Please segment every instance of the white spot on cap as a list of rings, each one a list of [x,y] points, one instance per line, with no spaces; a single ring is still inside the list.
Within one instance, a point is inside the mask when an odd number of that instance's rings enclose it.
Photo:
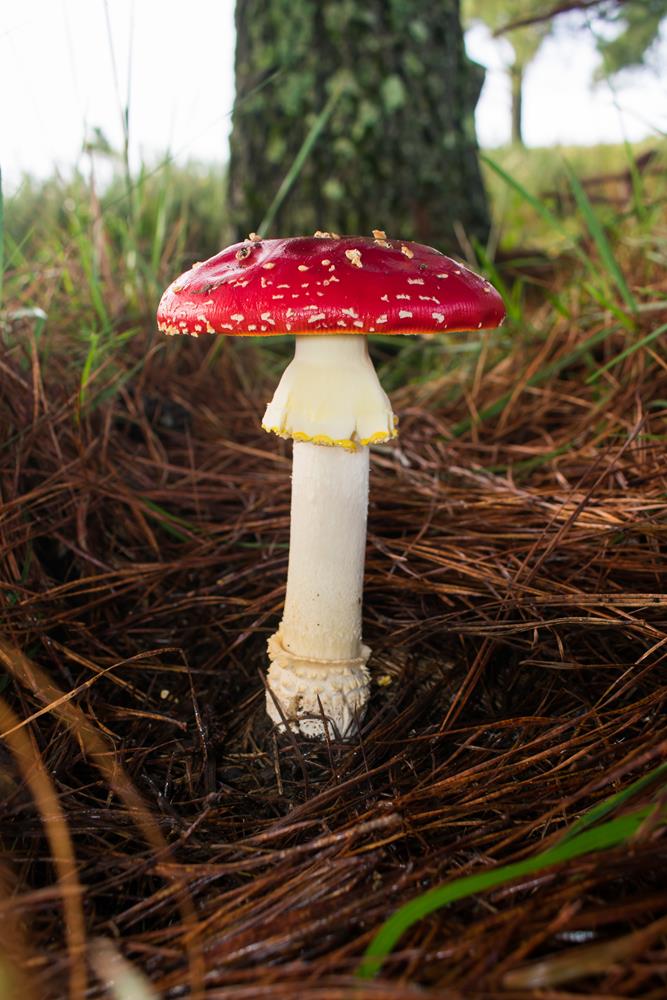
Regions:
[[[275,321],[272,317],[269,311],[264,311],[260,316],[261,319],[266,322],[275,325]]]
[[[423,285],[424,283],[423,279],[419,278],[414,278],[412,279],[408,278],[408,284],[412,284]]]
[[[329,266],[331,263],[332,262],[328,259],[323,259],[321,262],[322,266]]]
[[[256,324],[249,324],[248,326],[248,330],[250,331],[252,330],[253,331],[257,329],[257,328]]]
[[[230,318],[234,321],[238,323],[243,322],[244,318],[245,318],[243,314],[232,314]]]
[[[376,321],[377,324],[383,324],[387,322],[388,318],[387,314],[382,314],[384,315],[379,316]]]
[[[378,229],[372,230],[372,234],[375,240],[387,240],[386,232],[382,230]]]
[[[404,318],[412,318],[414,314],[410,311],[406,310],[400,310],[399,313],[399,318],[403,319]]]
[[[342,314],[353,318],[357,318],[358,314],[355,309],[351,308],[342,308]]]
[[[261,266],[265,269],[271,269],[275,267],[275,263],[273,262],[266,262]]]
[[[283,299],[285,297],[281,294],[274,294],[273,296],[272,294],[272,299],[275,300]]]
[[[284,289],[288,289],[290,286],[290,285],[286,283],[282,283],[275,286],[278,288]]]
[[[440,279],[444,279],[448,278],[449,275],[446,273],[440,273],[435,276]]]
[[[353,266],[361,268],[362,267],[361,254],[358,249],[354,248],[355,249],[349,249],[345,251],[345,255],[352,265]]]
[[[414,252],[409,248],[405,245],[401,245],[401,251],[404,255],[410,259],[414,257]]]
[[[397,300],[410,300],[411,296],[407,294],[397,294],[396,297]]]
[[[356,319],[353,323],[354,326],[358,328],[363,328],[364,325],[362,321]]]
[[[302,265],[298,265],[298,270],[303,272],[309,270],[309,267],[305,265],[301,264]]]
[[[307,319],[309,324],[325,319],[325,313],[317,313],[312,315]]]
[[[389,302],[389,298],[387,294],[386,294],[382,296],[381,297],[381,301],[388,302]]]
[[[440,323],[444,322],[445,317],[444,314],[437,312],[433,312],[432,317],[435,321]]]

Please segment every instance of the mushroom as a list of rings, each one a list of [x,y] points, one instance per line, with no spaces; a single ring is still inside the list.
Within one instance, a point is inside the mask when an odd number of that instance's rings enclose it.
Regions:
[[[501,297],[487,281],[436,250],[416,243],[390,240],[378,229],[373,238],[343,237],[321,232],[310,238],[258,239],[254,233],[248,241],[228,248],[178,278],[165,292],[158,308],[158,327],[167,334],[296,335],[295,356],[285,371],[261,423],[265,430],[293,440],[293,462],[290,549],[285,604],[281,624],[268,641],[267,712],[273,721],[308,736],[350,738],[357,732],[369,698],[368,647],[362,643],[362,598],[368,500],[369,446],[396,437],[396,421],[368,354],[368,334],[428,334],[497,327],[505,317]]]

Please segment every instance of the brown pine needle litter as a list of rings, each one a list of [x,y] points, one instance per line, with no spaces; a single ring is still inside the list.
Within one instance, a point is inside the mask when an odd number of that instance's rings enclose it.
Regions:
[[[341,745],[275,737],[264,711],[265,642],[280,616],[286,575],[289,511],[289,445],[261,432],[258,421],[272,384],[257,348],[206,340],[166,343],[149,326],[96,370],[83,395],[56,333],[45,350],[37,349],[30,322],[16,322],[2,348],[0,398],[2,596],[0,789],[2,976],[26,1000],[73,996],[108,997],[113,968],[145,996],[317,1000],[403,998],[666,997],[667,986],[667,844],[660,787],[652,786],[623,808],[657,803],[631,841],[454,902],[409,927],[373,979],[358,979],[359,962],[379,927],[400,906],[431,887],[529,857],[558,842],[581,815],[664,761],[667,744],[667,558],[667,468],[665,460],[667,369],[663,340],[656,338],[588,381],[628,346],[623,330],[598,337],[609,317],[583,327],[537,306],[531,323],[549,334],[496,354],[488,341],[460,393],[460,369],[394,391],[393,404],[401,418],[399,443],[373,450],[364,634],[373,651],[374,694],[359,741]]]

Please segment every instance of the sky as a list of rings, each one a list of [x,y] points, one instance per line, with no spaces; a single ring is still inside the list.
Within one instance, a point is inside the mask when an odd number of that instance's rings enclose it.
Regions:
[[[0,0],[0,163],[5,181],[16,184],[23,171],[46,177],[55,169],[67,170],[79,157],[85,132],[98,125],[116,147],[122,144],[121,109],[130,93],[130,155],[135,165],[142,157],[150,163],[167,150],[180,162],[196,159],[215,163],[225,161],[233,100],[234,0],[70,0]],[[667,129],[667,38],[662,39],[654,61],[662,66],[662,75],[653,70],[624,74],[613,92],[606,83],[592,89],[590,81],[598,59],[589,31],[566,17],[554,35],[546,41],[527,74],[524,103],[524,128],[527,145],[586,144],[638,139]],[[507,50],[480,27],[467,33],[468,54],[487,67],[487,77],[476,115],[479,142],[486,148],[504,143],[509,137],[509,85],[503,67],[507,62]]]

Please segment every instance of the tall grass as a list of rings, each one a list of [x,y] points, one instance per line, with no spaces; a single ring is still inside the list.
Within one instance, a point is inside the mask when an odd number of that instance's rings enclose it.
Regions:
[[[641,350],[653,332],[638,320],[655,302],[643,258],[650,246],[664,256],[665,243],[654,223],[666,194],[664,181],[632,175],[632,198],[622,212],[594,205],[578,177],[611,166],[620,170],[636,150],[617,147],[582,151],[528,150],[517,169],[514,150],[497,151],[483,159],[497,226],[506,227],[502,246],[505,259],[519,235],[522,239],[521,254],[546,254],[544,276],[531,274],[531,262],[499,267],[485,247],[478,247],[475,263],[498,285],[508,306],[508,328],[491,339],[473,334],[421,342],[376,338],[373,349],[387,389],[397,389],[408,380],[449,379],[453,392],[458,378],[463,385],[485,356],[490,364],[514,349],[517,337],[528,344],[546,340],[554,317],[566,315],[590,332],[588,346],[574,345],[572,360],[585,357],[590,366],[586,377],[595,382],[611,371],[620,352],[604,345],[626,339],[621,351]],[[176,167],[167,157],[131,176],[126,158],[90,150],[91,170],[77,169],[70,178],[37,183],[27,178],[0,213],[0,254],[4,248],[5,302],[11,310],[39,308],[49,314],[49,332],[65,338],[83,387],[137,331],[152,329],[155,305],[166,283],[187,266],[214,253],[225,239],[224,182],[217,170],[198,166]],[[560,216],[545,196],[545,189],[565,184],[577,211]],[[274,341],[259,348],[271,368],[283,363],[286,347]],[[94,186],[93,157],[99,167],[103,157],[110,180],[100,192]],[[541,384],[552,375],[548,362],[528,376],[531,384]],[[536,292],[554,308],[535,321]],[[285,186],[298,182],[298,162],[286,173]],[[525,220],[521,231],[508,224],[507,214]],[[609,337],[600,334],[599,317],[603,316]],[[501,400],[485,416],[493,416],[503,404]],[[303,156],[318,136],[311,135]],[[631,269],[633,288],[625,274]]]

